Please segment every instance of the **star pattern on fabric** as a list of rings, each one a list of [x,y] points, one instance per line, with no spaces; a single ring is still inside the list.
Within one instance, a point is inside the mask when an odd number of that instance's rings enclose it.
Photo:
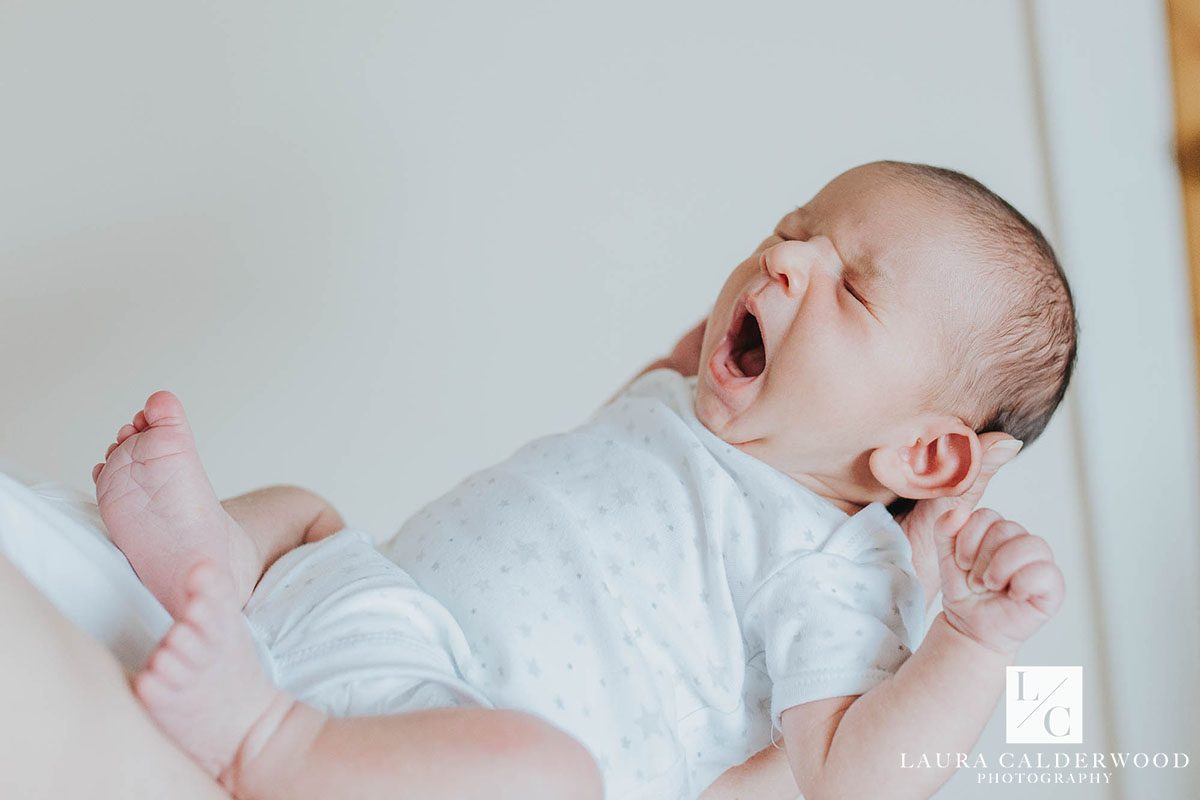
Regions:
[[[533,561],[541,561],[540,549],[536,544],[526,541],[517,541],[513,549],[514,555],[521,561],[522,565],[527,565]]]
[[[652,736],[661,736],[661,722],[658,716],[654,714],[646,707],[642,706],[641,714],[635,722],[640,729],[644,739],[648,739]]]
[[[628,507],[634,505],[636,501],[636,494],[632,488],[626,485],[620,485],[612,494],[613,499],[615,504],[622,507]]]
[[[886,632],[903,632],[899,609],[915,620],[912,601],[884,593],[889,585],[834,545],[862,540],[863,532],[839,514],[823,516],[823,507],[739,450],[721,442],[664,397],[677,389],[678,380],[663,374],[654,386],[643,384],[638,402],[609,404],[581,431],[547,437],[517,452],[498,472],[484,472],[419,512],[406,561],[423,589],[427,578],[452,597],[479,671],[488,675],[496,692],[529,692],[536,710],[554,721],[569,720],[596,738],[584,738],[606,776],[662,776],[668,752],[678,754],[676,722],[658,710],[676,702],[676,692],[733,703],[739,710],[688,751],[720,758],[749,738],[770,732],[771,682],[791,670],[895,668],[908,651]],[[877,553],[894,553],[895,531],[880,530]],[[750,620],[747,600],[764,597]],[[757,646],[743,666],[741,647]],[[761,593],[773,575],[779,578],[771,592]]]

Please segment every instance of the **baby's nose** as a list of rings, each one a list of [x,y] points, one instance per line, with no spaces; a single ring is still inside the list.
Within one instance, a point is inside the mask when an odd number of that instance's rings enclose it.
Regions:
[[[806,241],[792,240],[781,242],[763,252],[762,261],[764,268],[772,278],[781,282],[788,293],[803,291],[815,270],[840,280],[842,271],[841,261],[831,242],[824,237],[814,237]]]

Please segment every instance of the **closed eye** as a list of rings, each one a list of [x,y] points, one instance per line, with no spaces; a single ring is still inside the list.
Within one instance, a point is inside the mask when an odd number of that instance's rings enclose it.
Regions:
[[[849,282],[844,279],[843,284],[847,290],[860,304],[876,321],[880,321],[875,309],[865,299]]]
[[[844,278],[843,285],[850,294],[874,317],[878,319],[875,311],[870,304],[866,300],[864,296],[860,294],[848,280]],[[803,240],[804,237],[798,238],[785,235],[776,230],[773,235],[783,241]]]
[[[867,306],[865,299],[860,295],[848,281],[843,280],[843,284],[849,293],[864,306]]]

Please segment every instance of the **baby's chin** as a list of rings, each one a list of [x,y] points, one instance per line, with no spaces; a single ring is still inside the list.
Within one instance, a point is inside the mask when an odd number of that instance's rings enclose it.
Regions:
[[[714,435],[730,444],[738,444],[734,434],[736,417],[730,409],[724,404],[706,384],[703,375],[696,383],[695,413],[698,420]]]

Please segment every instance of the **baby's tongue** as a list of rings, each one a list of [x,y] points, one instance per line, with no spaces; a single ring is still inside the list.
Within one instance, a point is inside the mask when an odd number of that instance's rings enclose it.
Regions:
[[[762,347],[754,347],[741,354],[738,358],[738,365],[743,374],[749,377],[755,377],[761,374],[765,367],[765,353]]]

